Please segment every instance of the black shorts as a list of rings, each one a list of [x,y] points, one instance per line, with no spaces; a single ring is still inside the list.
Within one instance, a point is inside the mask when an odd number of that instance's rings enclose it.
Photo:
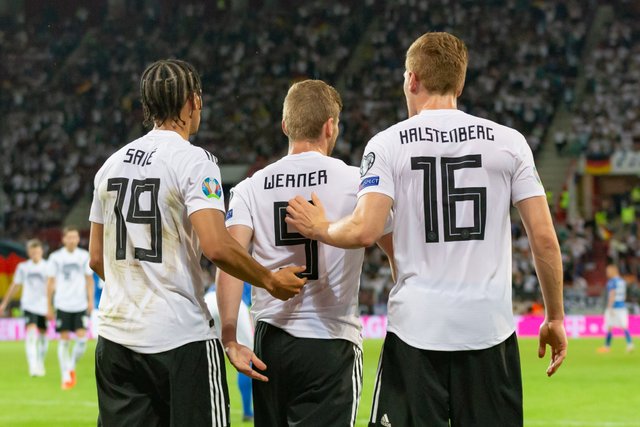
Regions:
[[[230,425],[229,414],[229,398],[226,380],[224,352],[219,340],[212,340],[193,342],[168,351],[152,354],[141,354],[99,336],[96,349],[95,366],[99,409],[98,426],[112,427],[123,426],[183,426],[196,427],[203,426],[226,427]]]
[[[25,323],[26,325],[35,324],[39,330],[43,330],[47,329],[46,317],[42,315],[37,314],[24,310]]]
[[[69,331],[74,332],[81,329],[87,329],[89,319],[85,311],[77,312],[67,312],[60,310],[56,310],[56,332],[65,332]]]
[[[515,333],[502,343],[484,350],[457,351],[433,351],[417,349],[408,345],[393,333],[387,333],[378,369],[369,426],[437,427],[508,426],[523,426],[522,387],[519,352]]]
[[[311,426],[326,427],[339,427],[354,426],[362,387],[362,350],[351,342],[340,339],[324,339],[296,338],[281,329],[263,322],[258,322],[255,333],[255,353],[267,366],[267,370],[262,373],[269,378],[269,382],[253,381],[254,413],[255,427]]]

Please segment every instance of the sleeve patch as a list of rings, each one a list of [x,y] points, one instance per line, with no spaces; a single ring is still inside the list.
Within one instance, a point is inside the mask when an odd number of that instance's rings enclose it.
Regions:
[[[203,181],[202,186],[202,190],[205,196],[209,199],[213,198],[220,199],[222,195],[222,188],[218,180],[214,178],[207,177]]]
[[[359,187],[359,191],[360,191],[367,187],[380,185],[379,184],[380,179],[379,176],[372,176],[366,178],[362,180]]]
[[[361,177],[364,177],[369,170],[370,170],[374,163],[376,157],[374,152],[370,152],[364,156],[360,167],[360,173]]]

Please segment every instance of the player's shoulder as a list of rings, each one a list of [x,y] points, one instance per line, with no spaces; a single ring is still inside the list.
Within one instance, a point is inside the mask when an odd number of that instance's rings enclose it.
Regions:
[[[88,249],[87,251],[86,249],[79,247],[77,247],[76,250],[76,254],[79,256],[84,257],[88,257],[89,255]]]

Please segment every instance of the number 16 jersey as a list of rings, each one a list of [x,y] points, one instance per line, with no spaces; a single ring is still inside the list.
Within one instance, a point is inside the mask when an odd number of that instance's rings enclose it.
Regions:
[[[511,296],[511,248],[510,205],[532,196],[544,196],[545,192],[536,172],[531,151],[523,136],[513,129],[455,110],[424,111],[383,131],[370,140],[365,150],[361,170],[362,177],[359,197],[369,193],[382,193],[393,199],[394,216],[393,241],[398,280],[390,294],[388,306],[388,329],[408,344],[416,348],[447,351],[485,349],[504,341],[514,330]]]
[[[192,213],[202,209],[225,210],[219,169],[213,156],[201,148],[192,145],[175,132],[163,130],[152,130],[146,135],[128,144],[110,157],[96,174],[94,196],[89,220],[104,226],[103,243],[105,283],[99,307],[99,335],[140,353],[156,353],[172,349],[187,343],[215,338],[211,317],[204,301],[204,282],[200,265],[201,251],[198,239],[189,218]]]
[[[312,151],[287,156],[257,172],[237,185],[232,191],[226,223],[227,227],[239,224],[253,229],[253,257],[268,269],[276,269],[291,265],[307,266],[303,276],[309,280],[299,295],[285,302],[274,298],[263,289],[253,287],[251,310],[256,321],[263,321],[273,325],[298,338],[343,339],[361,345],[360,323],[357,316],[358,306],[357,302],[360,276],[364,255],[364,249],[344,250],[307,239],[288,226],[285,220],[288,201],[298,195],[310,200],[312,191],[316,193],[323,202],[328,219],[337,220],[351,213],[355,207],[358,184],[358,169],[347,165],[341,161]]]

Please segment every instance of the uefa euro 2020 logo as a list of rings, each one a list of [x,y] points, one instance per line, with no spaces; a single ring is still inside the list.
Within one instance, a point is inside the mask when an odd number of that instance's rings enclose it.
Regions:
[[[206,197],[210,199],[214,198],[219,200],[222,194],[222,189],[220,184],[217,179],[208,177],[203,180],[202,186],[202,190]]]

